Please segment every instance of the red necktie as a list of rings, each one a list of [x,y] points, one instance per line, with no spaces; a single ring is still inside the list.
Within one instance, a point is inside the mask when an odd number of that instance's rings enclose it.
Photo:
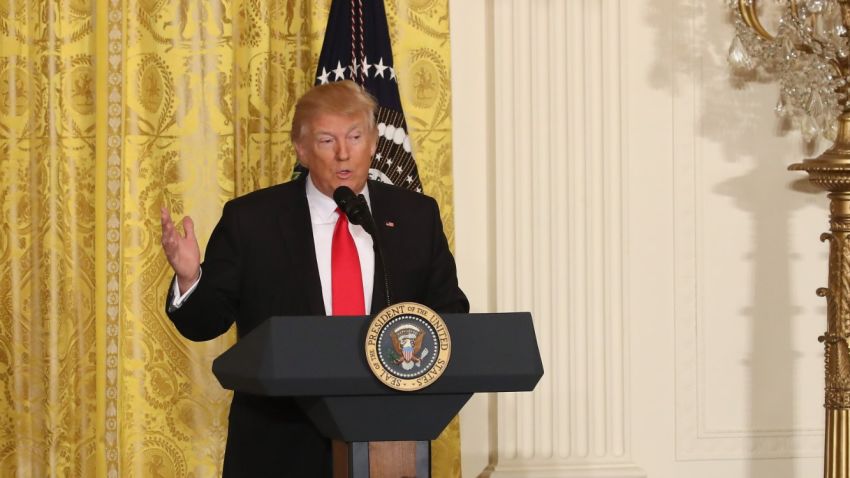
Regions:
[[[331,257],[332,279],[332,315],[365,315],[364,295],[359,257],[353,238],[350,234],[346,215],[339,209],[335,210],[339,216],[333,233]]]

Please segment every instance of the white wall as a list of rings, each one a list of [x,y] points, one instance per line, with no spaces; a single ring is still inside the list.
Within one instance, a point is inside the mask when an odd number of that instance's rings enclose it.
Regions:
[[[828,227],[826,196],[809,188],[801,175],[785,171],[787,165],[818,153],[823,144],[808,148],[773,115],[775,84],[741,84],[730,77],[725,58],[733,32],[723,2],[658,0],[452,0],[451,6],[456,248],[460,278],[475,311],[532,310],[547,374],[532,394],[475,397],[461,414],[464,476],[478,476],[490,463],[493,476],[809,477],[821,474],[823,357],[817,337],[825,327],[825,303],[814,295],[814,288],[825,285],[827,246],[816,239]]]
[[[455,255],[458,262],[459,281],[469,299],[472,312],[485,312],[494,310],[493,287],[495,277],[493,252],[494,234],[493,213],[491,203],[495,194],[490,186],[493,177],[491,137],[492,97],[491,51],[488,44],[492,29],[491,8],[487,0],[450,1],[451,49],[452,59],[451,63],[453,132],[453,174],[455,178]],[[494,430],[490,428],[491,403],[492,397],[486,394],[474,395],[461,412],[461,431],[463,476],[476,477],[489,463]]]

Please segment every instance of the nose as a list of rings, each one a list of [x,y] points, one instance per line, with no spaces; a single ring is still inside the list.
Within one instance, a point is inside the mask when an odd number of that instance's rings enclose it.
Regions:
[[[345,141],[339,141],[337,149],[337,160],[344,161],[349,159],[349,150],[348,146]]]

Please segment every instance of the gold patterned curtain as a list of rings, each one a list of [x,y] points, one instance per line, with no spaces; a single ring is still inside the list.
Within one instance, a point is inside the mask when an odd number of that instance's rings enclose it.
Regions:
[[[0,3],[0,477],[218,477],[225,440],[230,393],[220,389],[210,370],[211,360],[233,343],[233,334],[200,345],[180,338],[162,312],[170,273],[159,246],[159,207],[166,204],[175,216],[192,215],[200,239],[208,237],[227,199],[288,179],[295,161],[287,130],[296,98],[312,85],[330,0],[9,0]],[[451,240],[452,204],[448,0],[387,0],[386,6],[402,97],[425,191],[439,200]],[[458,428],[456,421],[434,446],[435,476],[460,476]]]

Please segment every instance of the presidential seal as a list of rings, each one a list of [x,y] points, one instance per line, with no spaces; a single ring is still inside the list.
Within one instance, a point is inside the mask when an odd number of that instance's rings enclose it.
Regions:
[[[427,387],[439,378],[445,370],[451,354],[451,339],[445,323],[439,315],[426,306],[411,302],[402,302],[388,307],[377,314],[369,325],[365,343],[366,360],[371,370],[380,381],[392,388],[402,391],[414,391]]]

